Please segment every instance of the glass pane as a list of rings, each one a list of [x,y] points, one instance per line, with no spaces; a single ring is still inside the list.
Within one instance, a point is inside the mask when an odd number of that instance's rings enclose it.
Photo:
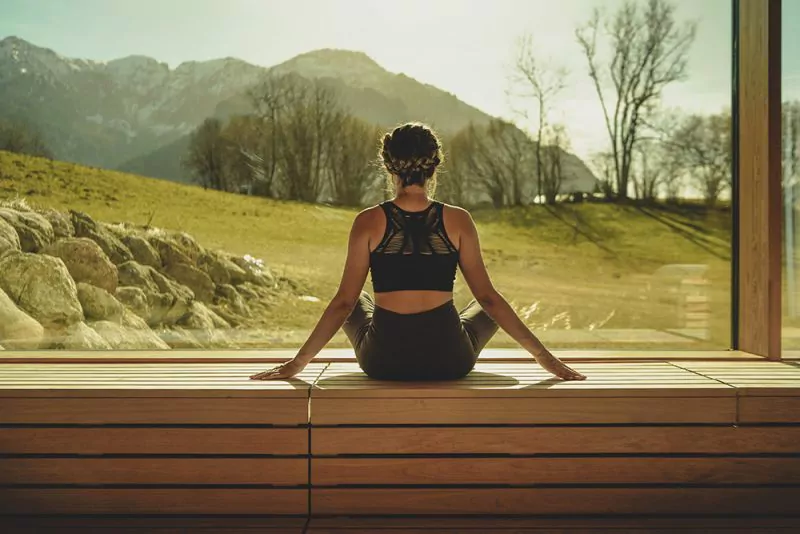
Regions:
[[[800,350],[800,266],[798,260],[800,256],[798,233],[799,226],[798,209],[800,202],[800,190],[797,185],[800,178],[800,60],[794,52],[797,48],[797,33],[800,28],[800,5],[794,2],[783,2],[782,7],[782,134],[783,163],[782,167],[783,179],[784,232],[783,241],[783,296],[782,300],[783,314],[782,343],[784,351],[795,352]]]
[[[192,1],[4,0],[0,27],[0,343],[5,349],[296,348],[302,344],[337,290],[345,260],[349,228],[358,212],[387,198],[385,169],[376,149],[384,133],[403,121],[424,121],[438,131],[446,160],[437,173],[436,199],[469,208],[479,230],[485,263],[495,286],[543,342],[553,349],[727,349],[730,343],[731,201],[731,0],[579,0],[407,1]],[[465,306],[473,296],[459,271],[453,288],[456,306]],[[488,346],[515,347],[513,340],[501,331]],[[328,346],[350,346],[341,330]]]

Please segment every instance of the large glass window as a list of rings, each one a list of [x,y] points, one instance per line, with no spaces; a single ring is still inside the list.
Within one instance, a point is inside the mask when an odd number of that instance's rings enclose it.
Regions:
[[[336,289],[344,262],[348,231],[357,211],[387,198],[385,174],[377,162],[377,142],[383,132],[401,122],[416,120],[431,124],[442,137],[447,160],[438,175],[436,198],[470,209],[480,231],[486,264],[497,288],[545,343],[556,349],[722,349],[730,347],[731,241],[731,0],[532,0],[375,2],[371,1],[198,1],[3,0],[0,21],[0,345],[8,349],[127,349],[295,347],[303,342]],[[460,307],[472,297],[459,272],[454,297]],[[488,346],[514,347],[513,341],[501,331]],[[786,97],[791,100],[792,60],[787,52]],[[331,346],[348,346],[341,332]]]

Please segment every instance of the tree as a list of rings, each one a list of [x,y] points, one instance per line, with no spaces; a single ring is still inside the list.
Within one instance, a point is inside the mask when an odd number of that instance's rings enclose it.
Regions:
[[[691,115],[685,118],[670,142],[670,146],[679,151],[692,183],[702,194],[708,207],[713,207],[724,189],[732,185],[732,152],[731,117],[729,111],[711,115]]]
[[[576,30],[576,37],[587,60],[589,76],[592,80],[603,111],[614,166],[615,192],[618,199],[627,199],[633,158],[645,118],[651,112],[667,84],[685,79],[687,67],[687,56],[696,33],[696,24],[692,22],[680,24],[675,19],[675,7],[666,0],[649,0],[645,8],[640,1],[628,0],[611,17],[603,15],[596,9],[586,25]],[[606,37],[612,58],[604,65],[598,55],[598,37]],[[608,79],[613,87],[613,95],[607,95]]]
[[[17,121],[0,121],[0,150],[34,156],[49,158],[54,156],[47,146],[38,130],[29,124]]]
[[[348,115],[343,117],[337,131],[336,136],[331,138],[329,162],[330,182],[333,200],[339,204],[353,206],[360,206],[366,188],[376,173],[375,156],[377,152],[377,142],[380,137],[380,130],[376,127],[370,125],[359,119]]]
[[[521,38],[518,44],[518,53],[515,65],[515,75],[513,79],[516,85],[524,87],[521,96],[534,99],[537,111],[536,160],[537,196],[543,194],[543,135],[548,122],[548,108],[552,98],[556,96],[565,86],[566,71],[562,68],[555,68],[546,64],[539,59],[535,53],[532,39],[529,34]]]
[[[215,118],[208,118],[191,134],[188,152],[182,163],[192,174],[195,181],[204,187],[224,191],[229,190],[225,175],[224,162],[226,146],[222,133],[222,122]]]
[[[555,204],[561,191],[562,185],[564,180],[563,165],[564,156],[569,146],[569,142],[565,127],[562,125],[549,126],[545,131],[543,141],[547,143],[540,152],[543,159],[541,167],[543,172],[542,175],[542,186],[545,188],[539,193],[544,195],[545,202],[549,204]]]

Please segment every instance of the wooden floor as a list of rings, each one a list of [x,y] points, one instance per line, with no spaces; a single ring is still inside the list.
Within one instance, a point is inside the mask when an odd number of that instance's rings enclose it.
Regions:
[[[446,532],[467,530],[491,532],[671,531],[688,528],[734,532],[743,528],[798,529],[800,523],[800,361],[673,360],[572,363],[590,378],[583,382],[560,382],[534,364],[510,361],[483,362],[464,380],[439,383],[380,382],[368,379],[353,362],[312,363],[295,380],[266,382],[248,381],[247,376],[264,368],[260,363],[105,363],[0,363],[0,514],[22,531],[47,531],[47,521],[70,521],[74,532],[105,528],[119,514],[129,518],[114,529],[182,531],[191,516],[228,516],[200,520],[199,532],[267,529],[286,532]]]

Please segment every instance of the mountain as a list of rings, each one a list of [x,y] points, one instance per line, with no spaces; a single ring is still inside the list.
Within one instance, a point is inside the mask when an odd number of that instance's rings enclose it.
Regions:
[[[355,116],[387,128],[395,124],[413,120],[425,121],[442,133],[453,133],[469,123],[484,124],[493,119],[489,115],[459,100],[456,96],[402,74],[390,73],[363,52],[327,49],[304,53],[271,68],[260,67],[231,57],[200,62],[185,62],[172,69],[166,64],[145,56],[131,56],[107,62],[68,58],[16,37],[6,37],[0,44],[0,119],[20,120],[36,127],[57,159],[183,182],[191,181],[179,164],[189,142],[189,135],[206,117],[215,116],[224,119],[234,114],[251,112],[247,91],[269,74],[296,74],[309,79],[322,79],[336,91],[342,104]],[[595,179],[578,158],[571,155],[588,182]]]

